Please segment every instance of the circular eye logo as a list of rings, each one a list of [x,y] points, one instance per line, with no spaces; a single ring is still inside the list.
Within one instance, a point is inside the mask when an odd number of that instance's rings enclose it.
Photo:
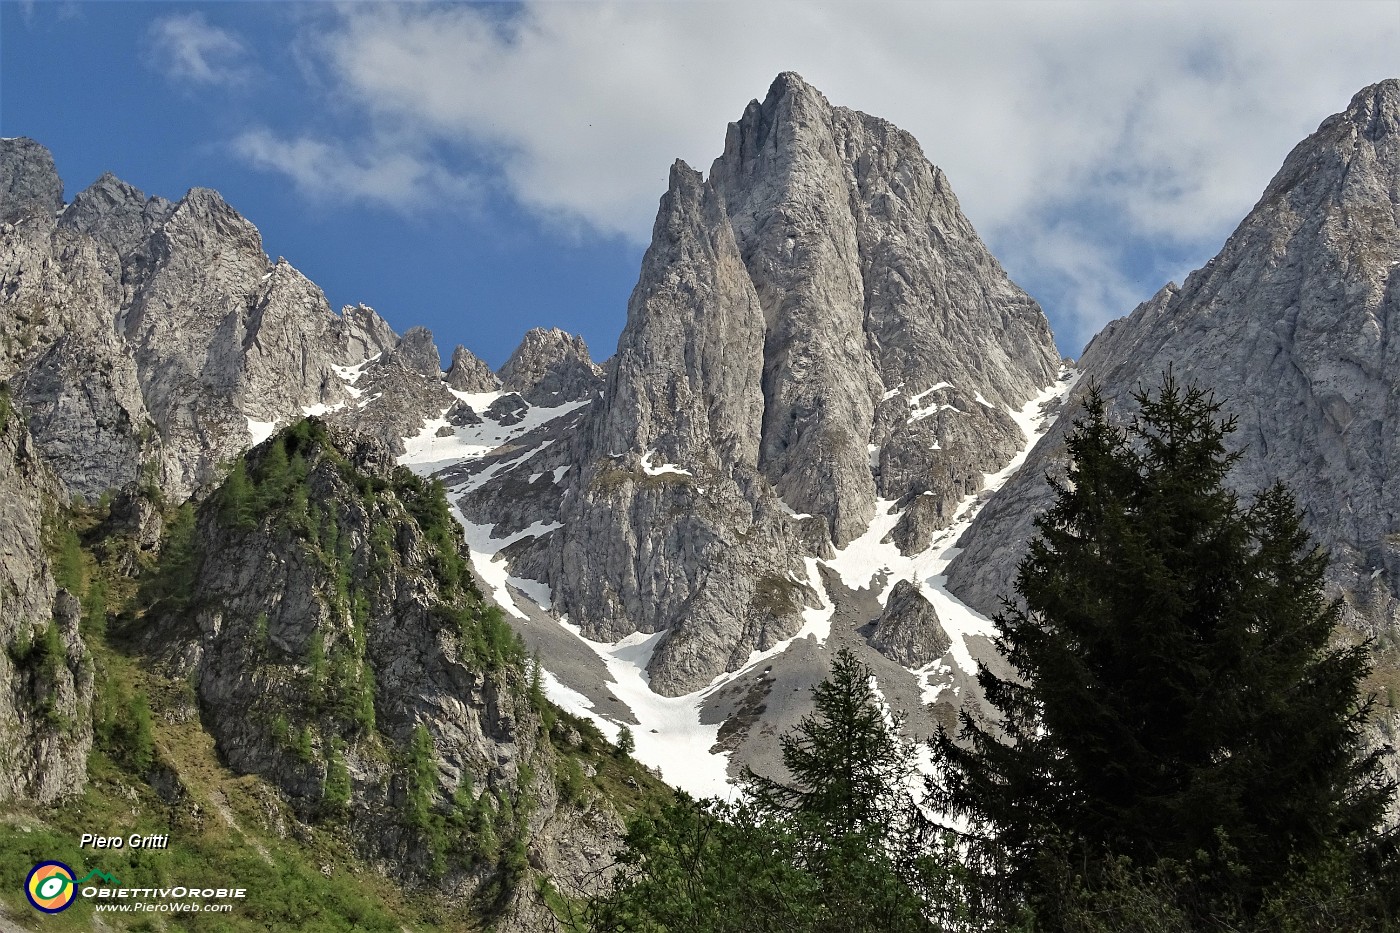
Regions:
[[[35,865],[26,879],[26,894],[31,904],[38,910],[48,913],[58,913],[70,906],[76,895],[75,879],[72,870],[63,863],[55,861],[46,861]]]

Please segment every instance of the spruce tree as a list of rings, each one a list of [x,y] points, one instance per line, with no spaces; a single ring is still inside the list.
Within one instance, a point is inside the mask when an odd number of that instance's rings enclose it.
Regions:
[[[1192,865],[1194,911],[1206,916],[1227,903],[1246,912],[1288,871],[1339,847],[1355,846],[1375,830],[1393,788],[1379,778],[1378,753],[1365,753],[1360,737],[1369,706],[1357,697],[1369,664],[1366,646],[1335,646],[1331,641],[1340,610],[1322,594],[1326,557],[1311,547],[1290,493],[1276,485],[1245,507],[1224,482],[1240,455],[1224,447],[1235,425],[1212,395],[1197,387],[1182,388],[1169,373],[1155,397],[1137,392],[1138,416],[1125,433],[1112,425],[1099,392],[1092,389],[1067,441],[1070,463],[1023,562],[1015,585],[1021,602],[1006,601],[997,619],[999,649],[1017,673],[1005,679],[984,668],[978,678],[996,717],[988,724],[964,713],[959,743],[943,732],[932,743],[943,771],[930,785],[932,803],[971,823],[978,853],[992,862],[983,890],[997,903],[1028,902],[1052,928],[1056,894],[1085,881],[1124,856],[1137,866]]]
[[[838,652],[829,677],[812,689],[816,709],[780,741],[789,778],[780,781],[745,772],[746,800],[696,802],[682,794],[675,803],[633,818],[611,891],[589,903],[590,928],[599,931],[684,931],[696,933],[928,933],[937,928],[934,913],[950,913],[930,895],[940,883],[937,860],[927,851],[925,827],[909,789],[914,770],[912,747],[899,735],[898,720],[884,712],[868,667],[849,651]]]
[[[898,718],[888,720],[873,687],[871,669],[848,649],[841,649],[834,658],[829,676],[811,689],[815,708],[793,731],[780,737],[783,764],[791,776],[791,782],[781,782],[747,771],[745,777],[746,787],[762,811],[797,814],[815,823],[829,839],[860,832],[882,837],[892,834],[907,817],[912,805],[908,792],[909,778],[914,773],[913,750],[900,734]]]
[[[876,690],[871,669],[847,648],[836,653],[829,676],[812,688],[814,711],[780,739],[783,762],[791,780],[780,781],[745,770],[744,784],[760,819],[785,828],[798,844],[798,864],[817,880],[826,910],[811,929],[827,931],[921,931],[933,929],[928,894],[936,868],[926,849],[929,829],[910,792],[916,770],[912,745],[901,735],[902,717],[887,713]]]

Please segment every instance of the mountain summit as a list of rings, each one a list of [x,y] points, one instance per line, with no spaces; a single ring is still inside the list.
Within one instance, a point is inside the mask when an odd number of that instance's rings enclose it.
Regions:
[[[1306,514],[1310,532],[1332,555],[1331,581],[1365,631],[1395,624],[1400,607],[1400,493],[1393,467],[1400,459],[1400,124],[1400,80],[1390,79],[1360,90],[1345,111],[1329,118],[1291,152],[1259,201],[1216,256],[1178,287],[1172,284],[1094,338],[1080,362],[1086,387],[1092,379],[1120,406],[1140,383],[1152,385],[1169,366],[1181,381],[1212,387],[1238,419],[1237,443],[1244,456],[1233,476],[1247,498],[1279,479],[1290,485]],[[1050,497],[1043,475],[1062,461],[1066,424],[1057,424],[1033,453],[1030,464],[987,506],[965,538],[966,548],[950,569],[950,587],[975,608],[990,612],[1009,589],[1035,517]]]
[[[473,487],[460,506],[471,521],[491,525],[498,540],[552,524],[511,547],[511,573],[549,586],[553,612],[577,622],[586,636],[605,641],[651,632],[650,687],[670,695],[693,692],[799,632],[805,610],[824,606],[824,583],[803,558],[828,557],[869,531],[872,520],[896,509],[905,517],[895,537],[908,552],[927,548],[933,531],[950,523],[958,503],[1010,460],[1027,439],[1012,414],[1056,380],[1059,361],[1046,320],[1035,302],[1010,281],[962,214],[944,174],[927,160],[913,137],[882,120],[831,104],[797,74],[785,73],[729,127],[724,151],[705,177],[679,161],[673,168],[605,388],[572,436],[562,481],[514,489],[537,504],[506,519],[498,479]],[[559,447],[513,466],[527,476],[564,467]]]

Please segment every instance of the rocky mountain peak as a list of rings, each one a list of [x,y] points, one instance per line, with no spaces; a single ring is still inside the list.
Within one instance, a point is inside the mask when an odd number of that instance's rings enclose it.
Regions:
[[[602,380],[601,369],[592,362],[585,340],[557,328],[535,328],[526,333],[521,343],[497,373],[503,390],[516,392],[533,405],[556,405],[569,401],[589,397],[601,388]]]
[[[1376,140],[1382,137],[1400,135],[1400,79],[1392,78],[1379,82],[1361,90],[1353,98],[1343,117],[1359,127],[1369,139]]]
[[[1390,467],[1400,456],[1400,426],[1395,408],[1400,357],[1400,98],[1400,81],[1388,80],[1367,88],[1292,150],[1258,202],[1211,261],[1189,275],[1181,288],[1168,287],[1096,336],[1079,362],[1085,379],[1097,383],[1120,417],[1128,417],[1131,393],[1141,383],[1152,387],[1169,366],[1180,381],[1211,387],[1239,422],[1232,440],[1243,454],[1231,482],[1246,499],[1280,479],[1292,489],[1307,516],[1308,530],[1332,555],[1331,581],[1365,631],[1400,612],[1400,501]],[[950,568],[949,587],[970,605],[988,612],[1008,590],[1037,514],[1050,499],[1043,475],[1061,471],[1069,419],[1061,419],[968,531],[965,549]]]
[[[559,530],[513,547],[519,574],[542,576],[553,594],[553,609],[581,622],[589,636],[612,641],[635,632],[665,632],[648,663],[651,689],[671,694],[693,691],[799,630],[804,610],[820,604],[820,585],[800,556],[826,557],[870,531],[872,520],[893,510],[918,512],[896,535],[898,546],[919,552],[986,475],[1002,468],[1026,440],[1013,415],[1055,380],[1060,363],[1041,309],[1008,279],[961,213],[944,176],[925,159],[914,138],[883,121],[834,106],[796,74],[786,73],[729,128],[725,150],[705,178],[681,161],[674,163],[602,398],[588,409],[559,498]],[[531,386],[539,360],[565,347],[564,335],[535,330],[500,373],[506,389]],[[495,521],[484,509],[501,501],[488,487],[462,505],[471,522]],[[500,539],[539,526],[542,509],[533,508],[492,531]],[[557,445],[519,469],[541,477],[559,466]]]
[[[358,361],[374,356],[391,348],[398,343],[399,338],[390,325],[372,308],[360,304],[353,306],[344,306],[341,311],[342,326],[346,335],[348,359]]]
[[[500,386],[500,381],[485,362],[481,360],[462,345],[458,345],[454,350],[449,368],[445,377],[449,386],[457,391],[471,393],[495,392]]]
[[[111,245],[121,256],[126,256],[138,248],[156,226],[165,220],[174,209],[174,205],[162,198],[147,198],[143,192],[106,171],[102,176],[77,195],[60,216],[60,223],[92,236]]]
[[[0,139],[0,223],[13,223],[25,216],[36,214],[50,219],[63,208],[63,188],[50,151],[46,148],[28,137]]]
[[[441,358],[430,331],[423,326],[415,326],[406,331],[388,355],[387,360],[396,363],[408,371],[435,378],[441,376]]]
[[[216,250],[225,244],[212,242],[223,239],[254,250],[265,260],[260,233],[254,225],[243,217],[214,189],[198,187],[191,189],[176,203],[166,227],[167,234],[174,236],[185,234],[197,237],[208,237]]]
[[[901,401],[937,386],[954,387],[988,402],[992,448],[980,443],[979,465],[1007,456],[1021,441],[1020,432],[1005,415],[1054,380],[1059,363],[1047,322],[1036,303],[1010,281],[962,214],[943,173],[927,161],[914,138],[883,120],[833,105],[798,76],[789,72],[776,79],[763,103],[752,103],[729,132],[724,153],[711,167],[710,182],[721,197],[767,321],[764,380],[766,402],[761,467],[792,509],[828,517],[832,540],[840,546],[862,532],[869,522],[877,494],[896,499],[869,470],[869,446],[885,447],[887,427],[901,446],[930,446],[931,436],[914,441],[905,426],[889,426],[892,417],[876,417],[876,408],[897,393]],[[869,437],[853,426],[881,424]],[[977,471],[956,466],[953,475],[976,475]]]

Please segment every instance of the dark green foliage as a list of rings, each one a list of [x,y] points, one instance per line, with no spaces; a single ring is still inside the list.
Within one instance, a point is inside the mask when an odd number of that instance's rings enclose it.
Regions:
[[[395,472],[393,488],[418,525],[423,536],[434,545],[434,570],[445,592],[449,594],[461,588],[469,577],[466,560],[462,555],[463,542],[460,526],[452,517],[442,484],[438,479],[423,480],[408,470],[401,468]]]
[[[624,758],[630,757],[635,751],[635,738],[630,728],[625,725],[620,727],[617,743],[617,754]]]
[[[557,708],[549,702],[545,694],[543,678],[543,670],[538,652],[531,653],[529,664],[529,679],[527,691],[527,698],[531,706],[540,717],[542,730],[547,734],[551,732],[557,719]]]
[[[18,669],[31,673],[40,673],[51,680],[57,669],[65,664],[67,655],[56,620],[40,626],[22,625],[17,630],[15,639],[8,648],[8,653]]]
[[[82,602],[82,613],[83,633],[88,636],[99,636],[106,632],[107,616],[107,584],[102,578],[97,577],[90,582]]]
[[[590,930],[647,933],[756,933],[815,930],[824,913],[821,891],[814,877],[798,868],[799,842],[784,825],[765,823],[751,807],[714,801],[698,803],[682,795],[653,816],[640,816],[629,823],[625,849],[618,855],[619,871],[611,893],[590,903],[587,918]]]
[[[59,710],[57,690],[59,673],[67,666],[67,650],[62,640],[57,621],[52,621],[42,626],[22,625],[17,629],[15,639],[6,649],[13,663],[16,685],[24,685],[35,715],[56,729],[69,729],[73,724],[68,716]]]
[[[364,650],[362,645],[338,643],[332,653],[329,665],[329,673],[323,691],[323,705],[326,710],[344,722],[349,723],[358,735],[368,735],[373,731],[375,722],[374,701],[374,679],[370,668],[363,660]]]
[[[309,539],[320,537],[319,523],[314,523],[307,483],[312,463],[327,454],[340,463],[329,442],[329,434],[324,424],[317,419],[308,418],[278,433],[263,446],[235,460],[217,495],[219,521],[227,527],[248,531],[257,528],[265,516],[276,514],[280,527]]]
[[[309,725],[304,725],[298,732],[296,744],[296,752],[302,762],[309,763],[314,760],[315,756],[312,733]]]
[[[834,837],[850,833],[871,833],[880,837],[897,831],[913,804],[902,784],[914,771],[912,748],[899,735],[899,719],[888,723],[871,684],[872,670],[846,648],[836,654],[829,677],[811,689],[816,711],[803,718],[794,732],[781,737],[782,758],[793,782],[784,784],[749,772],[746,777],[756,802],[767,811],[803,814],[820,822],[824,834]]]
[[[290,738],[290,728],[288,720],[284,714],[278,713],[273,720],[271,730],[274,739],[280,747],[284,748],[289,746]]]
[[[8,381],[0,381],[0,432],[4,431],[8,424],[12,411],[11,393]]]
[[[51,524],[50,531],[54,553],[53,577],[56,585],[81,598],[85,591],[86,572],[81,545],[77,534],[69,522],[63,519],[55,519]]]
[[[154,734],[151,710],[145,692],[131,690],[124,682],[103,671],[99,677],[93,711],[94,736],[98,745],[114,760],[124,764],[137,774],[143,774],[149,770],[154,760]]]
[[[320,630],[314,630],[308,641],[307,657],[308,673],[308,696],[313,710],[319,710],[325,702],[327,691],[327,665],[324,636]]]
[[[506,621],[500,608],[474,601],[472,605],[453,607],[444,606],[439,610],[446,624],[454,626],[458,633],[462,659],[477,667],[488,670],[498,670],[506,666],[524,665],[526,658],[524,643]]]
[[[900,733],[903,717],[887,716],[873,687],[871,669],[845,648],[835,656],[829,677],[812,688],[815,711],[802,719],[794,731],[780,738],[783,762],[792,780],[783,783],[748,771],[745,777],[757,811],[772,820],[784,820],[802,844],[802,866],[818,880],[824,901],[836,916],[847,918],[852,930],[921,930],[929,928],[922,890],[935,872],[923,851],[932,834],[909,791],[915,772],[913,749]]]
[[[332,812],[342,811],[348,806],[351,795],[351,782],[348,770],[338,742],[333,742],[327,758],[327,766],[322,801],[325,808]]]
[[[1219,858],[1203,852],[1185,864],[1167,858],[1143,869],[1124,856],[1077,866],[1060,847],[1042,853],[1045,877],[1055,882],[1047,889],[1054,900],[1053,911],[1041,910],[1058,918],[1054,924],[1028,919],[1014,930],[1058,929],[1067,933],[1350,933],[1386,933],[1400,928],[1396,920],[1396,879],[1394,871],[1379,874],[1359,868],[1355,852],[1331,849],[1316,855],[1270,885],[1257,909],[1246,909],[1241,903],[1218,902],[1208,907],[1199,901],[1201,875],[1239,872],[1241,868],[1227,845]]]
[[[132,696],[127,706],[125,721],[127,730],[124,744],[128,753],[128,760],[134,769],[139,773],[149,770],[154,758],[154,741],[150,707],[145,692],[137,691]]]
[[[562,755],[559,760],[556,772],[556,782],[561,798],[565,801],[571,803],[580,803],[587,799],[588,793],[587,789],[588,783],[578,759],[571,755]]]
[[[1223,442],[1235,426],[1212,397],[1197,388],[1182,389],[1168,374],[1157,397],[1138,393],[1139,416],[1126,434],[1111,426],[1103,400],[1092,391],[1067,443],[1072,463],[1017,575],[1024,606],[1009,603],[998,617],[999,647],[1020,675],[1006,680],[984,668],[978,677],[1004,732],[963,715],[961,744],[940,733],[934,749],[947,768],[932,790],[937,807],[966,818],[977,832],[974,852],[991,866],[980,890],[1004,918],[1028,903],[1050,928],[1065,922],[1065,891],[1102,883],[1120,856],[1145,872],[1158,865],[1190,866],[1178,907],[1199,923],[1226,910],[1255,911],[1277,879],[1335,846],[1364,846],[1392,789],[1377,777],[1378,755],[1363,752],[1360,737],[1368,707],[1356,698],[1368,665],[1365,647],[1328,647],[1339,610],[1322,597],[1325,557],[1310,547],[1290,495],[1279,486],[1262,493],[1248,509],[1222,484],[1239,455],[1227,453]]]
[[[433,753],[432,738],[426,727],[421,724],[415,727],[407,754],[405,767],[406,795],[405,814],[410,825],[426,833],[431,827],[432,804],[437,784],[437,769]]]
[[[256,482],[256,495],[258,511],[264,513],[285,504],[290,485],[296,480],[291,474],[287,452],[287,442],[290,438],[290,432],[282,432],[273,438],[268,444],[259,463],[255,476]]]
[[[166,525],[159,563],[155,573],[143,578],[140,601],[149,608],[177,612],[185,608],[194,596],[196,575],[201,557],[195,539],[196,514],[192,503],[186,502],[178,507]]]
[[[249,531],[257,525],[256,493],[248,476],[246,460],[241,456],[235,462],[220,491],[220,519],[225,525]]]
[[[837,655],[830,677],[813,690],[817,710],[782,740],[784,762],[793,779],[788,784],[749,773],[745,777],[751,803],[694,802],[684,796],[655,815],[633,819],[619,863],[624,867],[610,892],[591,903],[589,920],[594,930],[641,931],[821,931],[825,933],[932,931],[933,895],[941,889],[942,852],[926,848],[932,838],[908,790],[912,772],[912,750],[882,711],[871,686],[871,671],[848,651]]]

